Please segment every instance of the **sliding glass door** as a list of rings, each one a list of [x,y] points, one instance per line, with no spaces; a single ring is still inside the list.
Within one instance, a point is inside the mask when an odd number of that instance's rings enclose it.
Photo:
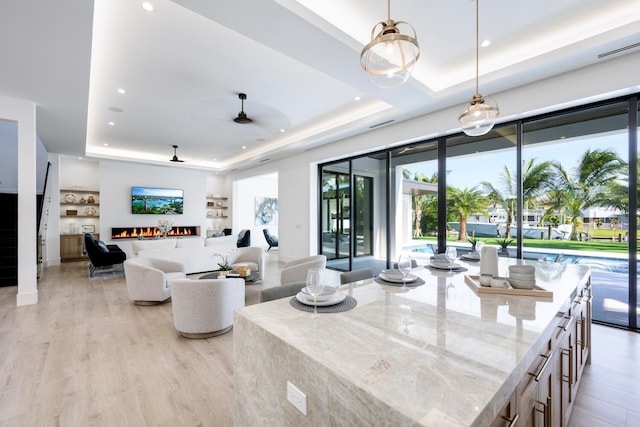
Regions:
[[[347,270],[368,267],[376,274],[392,265],[401,253],[409,252],[418,263],[426,264],[431,256],[453,245],[461,256],[478,242],[498,246],[501,256],[562,264],[585,264],[591,266],[593,291],[593,317],[595,321],[637,329],[639,319],[638,218],[638,180],[640,152],[638,145],[640,109],[637,96],[628,97],[529,118],[499,125],[486,135],[478,137],[457,134],[409,144],[370,154],[321,165],[319,169],[322,181],[320,210],[321,252],[327,256],[329,268]]]
[[[385,194],[384,175],[386,161],[384,157],[370,155],[321,167],[322,193],[320,208],[321,226],[321,237],[320,253],[326,255],[329,267],[345,271],[367,266],[376,257],[380,247],[384,248],[384,218]]]

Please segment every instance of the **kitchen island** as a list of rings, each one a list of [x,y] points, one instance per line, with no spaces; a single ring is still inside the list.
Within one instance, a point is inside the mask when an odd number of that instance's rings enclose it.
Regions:
[[[590,269],[584,266],[508,259],[500,259],[500,274],[507,275],[508,264],[535,264],[537,285],[554,293],[552,297],[481,294],[465,280],[465,275],[479,274],[477,263],[460,262],[467,271],[457,273],[418,268],[411,271],[427,283],[409,289],[381,284],[371,280],[339,287],[339,291],[357,299],[357,307],[346,312],[321,314],[314,321],[309,313],[294,309],[287,298],[240,309],[234,316],[234,426],[274,425],[337,426],[341,425],[440,426],[475,426],[504,425],[517,420],[519,425],[566,425],[583,367],[588,362],[590,343]],[[286,399],[288,381],[305,395],[306,416]]]

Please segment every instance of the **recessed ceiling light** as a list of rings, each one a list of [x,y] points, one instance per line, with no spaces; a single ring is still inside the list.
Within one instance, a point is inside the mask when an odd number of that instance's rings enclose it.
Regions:
[[[82,160],[83,158],[82,157],[78,157],[78,160]]]
[[[148,1],[144,1],[142,4],[142,8],[147,11],[150,12],[154,10],[154,7],[152,3]]]
[[[242,149],[246,149],[246,146],[242,146]]]
[[[107,123],[111,126],[115,126],[115,122],[111,121]]]
[[[485,40],[481,43],[481,47],[488,47],[491,43],[491,41],[489,40]]]
[[[109,110],[113,112],[120,113],[122,113],[124,110],[120,108],[116,107],[110,107]]]
[[[103,143],[103,146],[109,146],[109,144],[107,143]]]
[[[362,98],[359,96],[355,96],[354,99],[356,101],[358,101]]]
[[[217,161],[217,158],[214,158],[211,160],[216,161]]]
[[[117,91],[117,92],[121,94],[125,94],[126,92],[126,90],[122,88],[118,88]]]
[[[285,129],[280,129],[280,132],[283,133],[285,132]]]

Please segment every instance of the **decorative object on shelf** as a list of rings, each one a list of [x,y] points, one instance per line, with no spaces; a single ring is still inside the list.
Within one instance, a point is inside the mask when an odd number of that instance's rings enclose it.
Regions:
[[[95,203],[95,199],[94,196],[90,195],[87,199],[87,203],[91,204]]]
[[[83,204],[86,203],[86,199],[83,197],[81,197],[79,201],[79,203]]]
[[[95,231],[95,226],[93,225],[82,225],[82,232],[85,233],[94,233]]]
[[[159,220],[158,223],[158,228],[163,235],[165,239],[169,231],[171,231],[173,224],[173,222],[169,220]]]
[[[75,195],[70,193],[69,193],[64,196],[64,201],[67,203],[74,203],[76,200]]]
[[[222,200],[218,200],[217,202],[216,200],[216,207],[223,207],[224,205]]]
[[[278,199],[270,197],[256,197],[255,202],[255,225],[277,225],[278,211]]]
[[[369,73],[370,80],[377,86],[384,88],[392,88],[400,86],[408,80],[420,55],[420,51],[415,30],[409,23],[402,21],[393,21],[390,17],[390,0],[388,0],[388,17],[386,21],[377,23],[371,30],[371,41],[363,48],[360,59],[361,67]],[[402,34],[399,29],[400,25],[408,27],[410,35]]]
[[[207,207],[212,207],[214,206],[214,202],[212,201],[207,201]]]
[[[97,210],[93,207],[85,207],[84,210],[85,215],[90,216],[94,216],[97,214]]]
[[[465,109],[458,119],[464,133],[470,136],[479,136],[487,134],[493,127],[500,112],[497,104],[493,106],[487,103],[483,97],[479,92],[478,86],[479,74],[479,52],[479,39],[478,35],[479,21],[478,14],[479,4],[479,0],[476,0],[476,78],[475,85],[476,91],[471,101],[466,105]]]
[[[77,210],[66,210],[66,215],[69,216],[76,216],[78,212]]]
[[[207,212],[207,217],[213,217],[213,211],[209,210]]]

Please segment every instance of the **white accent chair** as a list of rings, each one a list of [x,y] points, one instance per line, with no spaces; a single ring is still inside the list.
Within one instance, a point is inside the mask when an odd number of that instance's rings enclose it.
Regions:
[[[234,270],[239,265],[248,265],[252,272],[257,272],[259,275],[259,280],[264,280],[265,264],[265,254],[261,247],[241,247],[231,253],[228,257],[228,262]]]
[[[233,316],[234,310],[245,306],[245,281],[240,278],[228,278],[226,279],[202,279],[198,280],[184,279],[173,280],[171,286],[173,315],[175,328],[183,336],[187,338],[207,338],[228,332],[233,327]]]
[[[178,262],[144,257],[128,258],[123,264],[124,266],[125,276],[129,297],[137,305],[152,305],[164,303],[171,300],[171,296],[170,281],[178,278],[186,278],[184,266]]]
[[[327,259],[325,255],[315,255],[298,259],[285,263],[281,271],[281,277],[280,281],[281,285],[295,283],[306,282],[306,278],[308,270],[313,268],[324,269],[326,268],[326,263]]]

